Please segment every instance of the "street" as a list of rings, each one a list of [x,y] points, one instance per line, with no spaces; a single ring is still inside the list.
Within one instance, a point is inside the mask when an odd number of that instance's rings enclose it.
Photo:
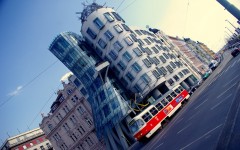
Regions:
[[[204,82],[195,92],[191,97],[186,106],[181,109],[178,113],[169,123],[164,129],[151,138],[149,142],[145,144],[140,143],[143,150],[153,149],[162,149],[175,150],[192,149],[196,150],[229,149],[240,149],[239,139],[240,141],[240,116],[239,107],[240,85],[240,55],[234,58],[233,59],[229,51],[223,54],[224,59],[215,71]]]

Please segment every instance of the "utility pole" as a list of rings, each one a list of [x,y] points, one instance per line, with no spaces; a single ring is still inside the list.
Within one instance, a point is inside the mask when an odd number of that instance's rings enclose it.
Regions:
[[[238,20],[240,21],[240,10],[232,4],[230,3],[226,0],[217,0],[217,2],[218,2],[230,13]]]

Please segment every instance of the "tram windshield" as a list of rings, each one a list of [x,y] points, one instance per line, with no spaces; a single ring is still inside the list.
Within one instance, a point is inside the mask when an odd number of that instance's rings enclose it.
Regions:
[[[143,120],[139,119],[137,120],[133,120],[129,123],[129,127],[132,133],[134,133],[140,129],[144,124]]]

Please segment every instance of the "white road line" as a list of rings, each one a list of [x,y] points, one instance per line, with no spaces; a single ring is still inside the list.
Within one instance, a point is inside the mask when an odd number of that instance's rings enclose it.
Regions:
[[[200,113],[200,111],[198,111],[198,112],[191,116],[188,120],[188,121],[194,118],[194,117]]]
[[[234,86],[238,83],[233,84],[231,87],[230,87],[217,97],[218,98],[219,98],[223,95]]]
[[[180,133],[190,126],[192,125],[190,123],[189,125],[185,127],[176,133],[179,134]]]
[[[165,143],[162,143],[158,145],[155,149],[157,149]]]
[[[183,119],[182,117],[179,121],[178,119],[175,124],[176,124],[182,121]]]
[[[223,70],[220,75],[217,77],[220,77],[224,72]]]
[[[229,95],[223,99],[218,103],[211,108],[212,111],[214,109],[221,104],[223,102],[229,98],[232,94]]]
[[[234,80],[240,76],[240,75],[238,75],[236,76],[227,83],[228,84],[223,85],[223,87],[227,86],[228,85]]]
[[[204,101],[196,107],[195,106],[194,110],[198,108],[204,103],[209,99],[207,99]]]
[[[216,81],[217,77],[213,80],[213,81],[208,84],[208,86],[212,84],[212,83]]]
[[[235,61],[231,66],[231,68],[234,66],[237,61]]]
[[[227,72],[227,70],[232,66],[230,66],[223,72]]]
[[[179,149],[181,150],[185,149],[193,144],[198,141],[202,138],[209,134],[221,126],[223,125],[221,124],[217,126],[206,133],[197,139],[185,146]]]

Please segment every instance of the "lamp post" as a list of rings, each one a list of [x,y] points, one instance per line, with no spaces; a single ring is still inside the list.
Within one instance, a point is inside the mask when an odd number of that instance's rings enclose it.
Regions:
[[[230,28],[224,27],[230,31],[228,32],[230,32],[236,37],[237,37],[236,33],[234,33],[229,29]]]

